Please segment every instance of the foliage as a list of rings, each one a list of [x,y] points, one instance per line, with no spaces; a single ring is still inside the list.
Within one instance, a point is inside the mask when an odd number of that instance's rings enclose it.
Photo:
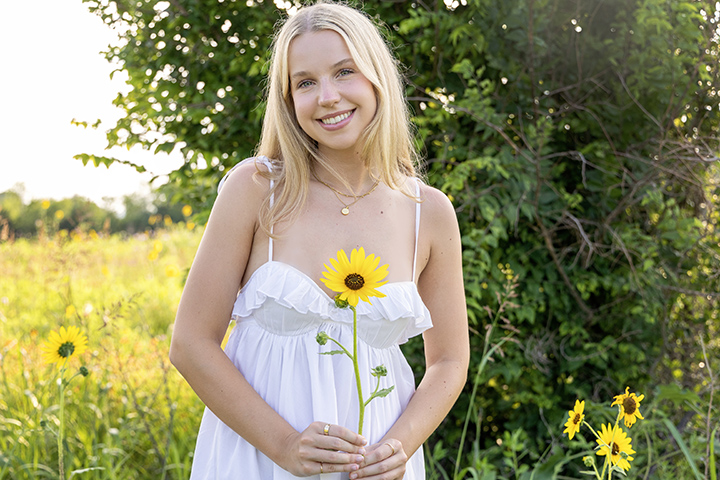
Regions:
[[[57,393],[57,368],[43,362],[41,344],[50,331],[60,326],[77,325],[89,336],[89,351],[82,356],[91,374],[81,382],[74,382],[65,388],[67,408],[65,415],[66,473],[83,470],[82,479],[187,478],[197,426],[203,405],[168,362],[169,330],[182,289],[182,271],[188,268],[200,237],[199,233],[177,228],[152,237],[144,235],[130,238],[55,235],[49,238],[0,243],[0,380],[3,393],[0,399],[0,479],[57,478],[58,450],[54,432],[58,431],[60,403]]]
[[[710,318],[718,286],[717,213],[712,202],[717,199],[718,85],[715,6],[704,2],[476,2],[452,12],[417,9],[398,28],[406,44],[413,47],[418,125],[428,151],[430,180],[452,196],[462,225],[471,324],[480,331],[486,321],[479,306],[492,302],[502,283],[501,267],[510,267],[521,277],[519,307],[508,315],[519,332],[517,342],[489,369],[479,408],[485,447],[495,442],[494,431],[523,429],[532,451],[542,452],[544,443],[560,434],[563,413],[577,397],[597,400],[630,383],[673,382],[662,357],[670,350],[685,370],[702,359],[697,348],[676,349],[671,327],[683,330],[683,343],[710,337],[717,324]],[[440,49],[428,39],[427,25],[439,25],[440,42],[450,48]],[[707,392],[698,381],[687,386]],[[689,313],[685,304],[698,305]]]
[[[387,24],[387,32],[405,71],[419,138],[427,158],[427,180],[447,193],[455,204],[463,235],[466,287],[474,350],[472,377],[481,360],[488,317],[483,307],[498,301],[509,269],[519,276],[517,307],[506,314],[516,331],[514,341],[502,346],[483,373],[475,396],[469,388],[430,446],[430,454],[459,445],[464,417],[470,408],[475,425],[467,429],[466,458],[478,471],[516,477],[532,463],[552,478],[567,460],[558,441],[565,413],[576,397],[597,402],[632,383],[650,399],[663,393],[659,385],[679,385],[699,398],[666,413],[669,420],[708,442],[713,417],[711,364],[696,345],[707,338],[708,359],[718,358],[717,310],[719,258],[717,161],[720,113],[718,106],[718,5],[708,0],[581,0],[437,1],[367,3],[363,8]],[[127,114],[108,134],[109,145],[140,145],[158,151],[182,150],[186,163],[170,176],[175,195],[206,212],[214,197],[214,186],[227,168],[253,152],[262,116],[263,73],[273,25],[284,13],[268,1],[197,0],[85,2],[90,9],[124,34],[120,45],[111,47],[105,55],[127,73],[132,91],[115,99]],[[664,475],[683,478],[682,456],[667,456]],[[405,350],[416,365],[421,365],[419,344],[411,342]],[[648,441],[668,441],[670,433],[665,429]],[[638,455],[635,465],[650,465],[656,460]],[[692,460],[708,468],[708,452]],[[441,458],[437,471],[453,471]]]
[[[172,196],[166,193],[167,187],[160,191],[155,191],[149,199],[136,194],[128,195],[122,198],[123,210],[122,216],[112,210],[100,207],[91,201],[80,196],[59,200],[33,200],[25,205],[20,194],[13,190],[0,193],[0,241],[22,237],[51,235],[56,231],[101,232],[107,234],[122,232],[131,234],[148,230],[155,230],[180,222],[185,222],[189,229],[195,228],[191,208],[169,200]]]

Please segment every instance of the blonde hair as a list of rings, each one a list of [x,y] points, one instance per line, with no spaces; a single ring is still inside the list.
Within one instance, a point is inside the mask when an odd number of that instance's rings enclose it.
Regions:
[[[346,182],[319,153],[316,142],[302,130],[296,119],[289,81],[288,54],[291,42],[303,33],[330,30],[338,33],[344,40],[351,55],[361,73],[373,84],[377,99],[377,108],[375,116],[363,133],[364,145],[361,156],[368,169],[377,175],[382,182],[414,198],[414,193],[408,189],[406,178],[417,176],[416,167],[418,160],[398,65],[375,24],[364,14],[350,7],[337,3],[322,2],[299,9],[296,14],[288,18],[275,36],[270,64],[266,111],[263,124],[261,138],[256,154],[270,158],[273,163],[273,171],[263,174],[274,181],[275,200],[271,207],[269,194],[262,206],[260,216],[260,226],[268,235],[272,225],[284,220],[292,221],[296,219],[307,198],[310,174],[313,162],[317,162],[333,174],[350,190]]]

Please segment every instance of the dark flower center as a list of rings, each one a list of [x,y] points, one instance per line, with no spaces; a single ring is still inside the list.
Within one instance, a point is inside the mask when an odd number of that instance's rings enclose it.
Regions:
[[[612,455],[615,456],[615,455],[619,455],[620,451],[619,447],[617,443],[613,442],[610,446],[611,446]]]
[[[576,425],[580,423],[581,421],[581,415],[578,413],[576,413],[574,418],[573,419],[573,423]]]
[[[358,290],[363,287],[365,282],[363,277],[357,273],[353,273],[348,275],[345,279],[345,284],[349,289],[354,290]]]
[[[622,404],[624,411],[627,415],[631,415],[635,413],[637,406],[636,402],[633,398],[629,397],[628,397],[623,400]]]
[[[58,353],[60,357],[66,358],[70,357],[73,353],[75,349],[75,347],[74,343],[70,342],[64,342],[58,349]]]

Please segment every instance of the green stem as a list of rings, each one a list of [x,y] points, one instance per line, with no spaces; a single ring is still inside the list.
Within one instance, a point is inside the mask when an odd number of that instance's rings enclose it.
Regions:
[[[350,307],[353,313],[353,353],[352,358],[357,388],[359,407],[359,417],[358,434],[362,435],[365,409],[365,403],[363,399],[361,379],[359,372],[358,358],[357,351],[358,347],[357,324],[357,313],[355,308],[351,305]]]
[[[372,394],[370,395],[368,399],[365,403],[365,405],[369,404],[372,399],[376,397],[375,396],[379,390],[380,382],[381,379],[382,378],[378,377],[376,387]]]
[[[591,425],[584,420],[583,419],[583,424],[588,427],[595,436],[597,439],[601,439],[601,438],[597,432],[593,429]]]
[[[350,353],[343,345],[333,338],[328,336],[328,339],[333,342],[342,349],[342,350],[352,361],[353,357]]]
[[[58,441],[58,455],[59,477],[61,480],[65,480],[64,461],[64,449],[63,445],[64,425],[65,420],[64,417],[64,390],[65,384],[64,379],[64,375],[66,368],[64,364],[60,372],[59,395],[59,418],[60,424],[57,437]],[[66,358],[65,362],[67,362]]]
[[[609,457],[611,454],[611,453],[607,455],[606,454],[605,459],[603,465],[602,474],[601,472],[600,478],[601,480],[604,478],[605,472],[608,466],[608,463]]]

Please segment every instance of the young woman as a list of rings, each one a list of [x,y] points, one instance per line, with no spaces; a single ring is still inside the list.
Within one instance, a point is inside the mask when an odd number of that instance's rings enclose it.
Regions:
[[[193,264],[178,310],[170,353],[172,361],[207,406],[199,432],[192,473],[192,479],[270,479],[313,478],[425,479],[421,446],[449,411],[465,383],[469,352],[459,230],[452,205],[444,194],[420,182],[415,171],[416,156],[398,67],[376,26],[361,12],[339,4],[321,3],[301,9],[287,20],[275,38],[268,88],[267,108],[257,157],[242,162],[225,177]],[[334,294],[320,281],[329,259],[361,247],[388,263],[388,283],[377,289],[387,296],[357,304],[360,370],[366,390],[376,385],[369,369],[383,363],[388,371],[382,387],[395,386],[389,396],[373,400],[366,409],[364,437],[357,434],[358,404],[352,363],[345,355],[320,355],[329,348],[318,345],[316,335],[322,330],[345,345],[352,345],[352,311],[335,307]],[[413,375],[398,345],[422,332],[425,346],[426,371],[416,391]],[[231,318],[237,322],[224,351],[220,347]]]

